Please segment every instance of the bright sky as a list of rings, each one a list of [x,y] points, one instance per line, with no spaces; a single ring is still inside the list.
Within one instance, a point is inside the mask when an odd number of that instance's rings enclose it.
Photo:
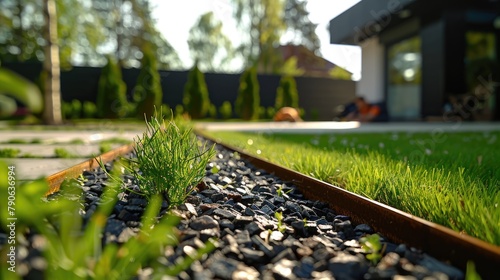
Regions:
[[[215,16],[223,22],[224,33],[237,44],[239,43],[240,32],[236,29],[236,24],[233,18],[231,0],[151,0],[153,7],[153,16],[157,21],[157,26],[167,40],[175,49],[186,67],[190,67],[192,63],[187,42],[189,31],[201,15],[210,11],[214,12]],[[361,0],[308,0],[307,7],[310,13],[309,17],[312,22],[318,24],[317,34],[321,41],[321,52],[324,57],[335,64],[343,67],[354,74],[354,78],[359,78],[361,71],[361,51],[359,47],[340,45],[333,45],[329,44],[328,22],[333,18],[360,1]]]

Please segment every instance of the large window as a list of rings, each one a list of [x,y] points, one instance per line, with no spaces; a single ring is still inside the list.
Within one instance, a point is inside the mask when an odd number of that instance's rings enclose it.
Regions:
[[[419,36],[415,36],[394,44],[388,47],[387,60],[388,58],[388,90],[387,107],[391,119],[414,120],[420,118],[421,94],[421,42]]]
[[[466,33],[466,55],[465,59],[467,76],[468,89],[471,91],[475,88],[482,78],[486,79],[495,71],[496,63],[496,57],[495,34],[492,32],[480,32],[470,31]]]
[[[467,99],[472,100],[474,105],[472,109],[474,113],[474,118],[478,120],[491,120],[495,103],[493,82],[496,78],[495,72],[498,71],[495,33],[491,32],[469,31],[465,34],[466,43],[465,66],[467,85]]]

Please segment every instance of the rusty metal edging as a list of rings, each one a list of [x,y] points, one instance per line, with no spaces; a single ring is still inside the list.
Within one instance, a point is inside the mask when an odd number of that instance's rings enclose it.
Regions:
[[[46,179],[49,185],[49,189],[46,195],[48,195],[58,191],[61,184],[65,179],[76,178],[81,175],[83,171],[87,170],[91,170],[99,167],[99,162],[106,163],[111,161],[120,156],[132,151],[134,146],[133,144],[132,144],[122,146],[98,156],[71,167],[62,171],[56,173],[47,177]]]
[[[206,139],[214,142],[230,150],[234,151],[257,167],[274,174],[283,180],[293,182],[307,198],[327,202],[333,210],[344,215],[350,216],[355,223],[365,223],[373,227],[375,231],[379,232],[392,241],[406,244],[422,250],[439,259],[447,261],[465,271],[467,261],[472,260],[476,264],[476,269],[484,279],[495,279],[500,273],[500,247],[488,243],[473,237],[460,234],[446,227],[430,222],[394,208],[358,195],[340,188],[281,166],[273,164],[266,160],[255,157],[238,148],[222,143],[199,130],[195,130],[196,134]]]

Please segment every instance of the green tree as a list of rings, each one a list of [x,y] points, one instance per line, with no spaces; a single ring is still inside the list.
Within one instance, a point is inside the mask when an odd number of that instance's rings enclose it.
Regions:
[[[172,47],[155,27],[155,23],[151,15],[150,0],[56,0],[58,15],[58,42],[60,49],[60,63],[62,68],[68,68],[72,65],[83,65],[98,66],[106,63],[105,53],[113,53],[124,67],[140,67],[141,51],[145,44],[150,44],[161,68],[176,67],[182,66],[180,60]],[[34,61],[43,61],[45,56],[43,49],[45,42],[43,35],[44,18],[43,9],[43,1],[35,0],[1,0],[0,5],[0,47],[0,61],[7,62]]]
[[[317,24],[312,23],[309,18],[309,13],[306,7],[308,2],[305,0],[286,0],[285,6],[284,19],[287,28],[286,32],[292,35],[291,43],[298,45],[304,45],[305,47],[319,55],[320,41],[316,33]]]
[[[18,0],[9,0],[5,1],[0,1],[0,28],[0,60],[3,62],[22,61],[37,60],[37,54],[42,61],[44,54],[43,45],[37,43],[37,39],[43,40],[43,33],[44,21],[43,10],[44,2],[40,1],[28,0],[24,1]],[[28,18],[32,20],[22,20]]]
[[[43,34],[45,24],[44,17],[44,2],[36,0],[7,0],[0,2],[0,11],[10,11],[5,13],[0,12],[0,60],[7,62],[38,61],[44,61],[45,55],[43,48],[46,43]],[[99,27],[99,20],[92,12],[92,7],[83,0],[57,0],[56,4],[57,14],[57,28],[60,62],[62,68],[69,68],[73,63],[88,64],[96,64],[98,55],[96,48],[99,42],[103,41],[104,35]]]
[[[206,84],[203,73],[198,68],[196,63],[193,68],[189,74],[187,83],[184,90],[183,102],[185,110],[190,116],[193,119],[200,119],[206,116],[210,107],[210,103],[208,90]]]
[[[135,89],[134,90],[134,100],[137,102],[136,113],[139,118],[145,118],[150,119],[154,114],[156,109],[160,109],[162,104],[163,95],[160,77],[154,54],[146,47],[143,51],[144,57],[143,55],[141,70],[137,80]]]
[[[287,107],[298,108],[298,93],[294,77],[290,76],[284,76],[280,79],[280,83],[277,89],[276,96],[275,105],[276,111],[283,107]]]
[[[259,64],[259,71],[264,72],[277,72],[281,63],[282,57],[276,48],[280,43],[281,36],[285,30],[286,26],[283,18],[284,6],[284,0],[233,0],[235,7],[235,11],[234,15],[240,28],[244,34],[249,34],[249,38],[239,46],[238,50],[247,62],[247,66]]]
[[[114,48],[112,52],[122,67],[136,67],[140,66],[140,60],[142,56],[142,50],[148,45],[155,56],[157,60],[158,67],[162,69],[180,67],[181,63],[179,58],[173,48],[155,27],[155,23],[151,14],[151,5],[149,0],[92,0],[92,6],[108,39],[100,45]]]
[[[128,112],[128,107],[129,107],[126,96],[126,86],[122,79],[121,69],[115,61],[113,57],[108,57],[108,61],[106,65],[102,70],[98,86],[98,92],[96,104],[98,112],[98,116],[102,118],[114,118],[125,117]]]
[[[240,79],[240,84],[237,98],[235,104],[235,111],[242,119],[247,120],[253,120],[258,119],[259,115],[260,100],[260,96],[259,83],[257,77],[257,72],[254,66],[244,71]]]
[[[234,50],[231,42],[227,36],[222,33],[222,22],[214,18],[213,12],[208,12],[200,17],[196,25],[191,28],[189,33],[188,44],[193,60],[198,62],[198,66],[202,72],[207,72],[228,71],[229,62],[230,62],[234,55]]]
[[[43,0],[45,26],[44,27],[44,33],[45,44],[44,48],[45,58],[43,66],[43,70],[46,74],[46,78],[44,81],[44,103],[43,120],[45,124],[55,125],[62,124],[61,100],[60,87],[60,71],[59,48],[57,42],[57,13],[55,0]]]
[[[233,113],[232,112],[232,107],[231,102],[225,100],[219,108],[219,112],[220,116],[224,119],[229,119],[231,118]]]

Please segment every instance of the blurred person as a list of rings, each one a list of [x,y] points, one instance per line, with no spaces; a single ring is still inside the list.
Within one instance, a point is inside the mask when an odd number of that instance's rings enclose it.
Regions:
[[[381,108],[377,105],[370,104],[362,97],[357,97],[354,102],[356,106],[356,110],[355,111],[348,114],[345,119],[348,121],[371,122],[372,121],[381,114]]]

